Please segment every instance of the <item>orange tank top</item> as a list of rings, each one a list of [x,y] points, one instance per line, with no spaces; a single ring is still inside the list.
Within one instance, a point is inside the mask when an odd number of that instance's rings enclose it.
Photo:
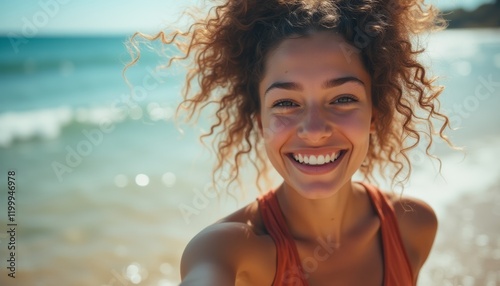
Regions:
[[[361,183],[365,188],[378,215],[380,220],[380,228],[382,240],[384,267],[384,281],[383,285],[387,286],[414,285],[412,271],[410,265],[400,234],[394,210],[388,199],[382,192],[372,185]],[[276,246],[277,254],[277,261],[275,277],[272,285],[296,285],[307,286],[308,284],[301,264],[299,255],[293,238],[289,232],[274,191],[271,191],[266,194],[258,198],[259,209],[266,229],[272,238]]]

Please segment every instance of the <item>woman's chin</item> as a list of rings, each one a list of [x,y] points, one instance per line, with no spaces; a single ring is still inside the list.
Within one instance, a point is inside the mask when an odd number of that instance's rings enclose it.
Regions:
[[[306,184],[302,184],[296,188],[294,188],[296,192],[304,198],[313,200],[318,199],[324,199],[333,196],[339,192],[341,188],[338,184],[326,183],[315,182],[315,183]]]

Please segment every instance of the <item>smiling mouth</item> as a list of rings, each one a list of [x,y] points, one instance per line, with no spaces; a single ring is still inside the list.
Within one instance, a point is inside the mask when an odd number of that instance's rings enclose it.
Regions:
[[[320,166],[332,163],[339,159],[346,151],[347,150],[340,150],[340,151],[328,154],[320,155],[306,155],[298,153],[291,153],[290,156],[292,159],[301,164],[306,165],[316,166]]]

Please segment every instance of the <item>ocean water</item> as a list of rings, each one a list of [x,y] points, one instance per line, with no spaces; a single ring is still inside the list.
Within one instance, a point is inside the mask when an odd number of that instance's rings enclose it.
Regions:
[[[189,239],[205,226],[256,197],[253,191],[238,203],[231,200],[219,200],[207,191],[213,158],[196,139],[207,126],[207,118],[194,125],[178,125],[172,119],[180,97],[185,71],[180,64],[168,70],[156,70],[166,60],[146,48],[139,64],[128,70],[127,77],[134,86],[131,91],[120,74],[129,58],[124,45],[127,37],[74,37],[70,38],[32,38],[15,52],[8,38],[0,38],[0,200],[0,221],[2,228],[0,235],[0,285],[177,285],[179,281],[179,262],[182,251]],[[442,176],[436,175],[437,164],[426,159],[421,149],[411,154],[415,165],[413,177],[405,189],[406,194],[421,198],[433,206],[440,219],[440,228],[435,248],[421,274],[419,285],[487,285],[500,285],[500,270],[484,270],[500,261],[500,227],[497,223],[489,233],[468,230],[463,237],[474,242],[470,245],[472,253],[484,253],[485,266],[473,271],[464,266],[468,257],[454,256],[445,247],[447,241],[463,230],[450,228],[455,222],[449,208],[463,202],[463,197],[487,194],[491,199],[491,212],[482,219],[491,222],[498,221],[500,214],[500,168],[497,162],[500,152],[500,29],[444,31],[428,37],[428,52],[424,59],[446,89],[442,96],[442,107],[447,110],[455,130],[450,136],[456,144],[465,148],[465,153],[451,152],[441,143],[434,150],[443,160]],[[9,278],[7,267],[7,171],[16,171],[16,279]],[[469,214],[462,215],[471,223],[470,214],[482,201],[466,207]]]

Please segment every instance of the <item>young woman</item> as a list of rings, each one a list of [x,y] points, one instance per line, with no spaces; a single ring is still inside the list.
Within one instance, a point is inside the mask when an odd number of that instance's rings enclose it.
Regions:
[[[419,144],[422,136],[426,137],[428,150],[433,142],[434,128],[431,120],[441,120],[438,136],[447,142],[443,132],[448,126],[448,118],[439,112],[437,98],[441,91],[426,74],[426,70],[416,57],[423,51],[414,46],[416,34],[438,27],[437,12],[420,1],[335,0],[325,1],[303,0],[228,0],[213,8],[206,18],[199,20],[185,33],[176,33],[170,38],[161,33],[149,39],[162,39],[165,44],[176,43],[196,64],[188,74],[184,105],[193,115],[212,102],[217,105],[216,120],[209,135],[216,134],[218,162],[214,174],[229,168],[232,180],[237,180],[242,157],[248,156],[262,175],[265,171],[267,159],[283,178],[283,183],[248,205],[204,229],[189,242],[183,254],[181,265],[182,285],[414,285],[432,246],[437,227],[434,211],[422,201],[382,192],[373,185],[352,180],[354,173],[360,171],[369,180],[376,169],[395,183],[408,179],[411,169],[407,153]],[[201,89],[192,93],[189,84],[196,79]]]

